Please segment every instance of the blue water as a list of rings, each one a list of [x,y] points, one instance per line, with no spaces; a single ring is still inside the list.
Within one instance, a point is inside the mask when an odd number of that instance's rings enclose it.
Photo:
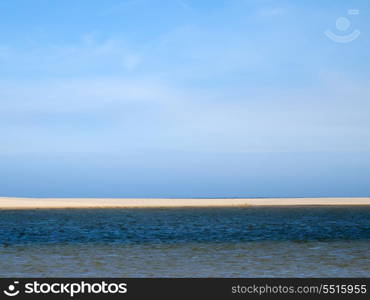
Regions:
[[[241,208],[151,209],[94,209],[72,210],[28,210],[0,211],[0,276],[107,276],[146,277],[159,276],[194,277],[303,276],[370,276],[370,207],[246,207]]]

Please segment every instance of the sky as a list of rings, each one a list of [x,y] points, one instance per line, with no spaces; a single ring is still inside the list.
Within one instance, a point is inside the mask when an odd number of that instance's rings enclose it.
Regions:
[[[350,1],[188,0],[105,0],[56,1],[42,0],[0,0],[0,196],[45,197],[279,197],[370,196],[370,1]]]

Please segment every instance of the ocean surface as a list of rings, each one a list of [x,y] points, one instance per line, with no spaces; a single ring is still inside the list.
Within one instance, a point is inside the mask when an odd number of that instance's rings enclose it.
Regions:
[[[79,276],[86,277],[284,277],[360,277],[370,277],[370,207],[246,207],[242,208],[148,209],[20,210],[0,211],[0,277],[42,277],[46,276],[65,277]]]

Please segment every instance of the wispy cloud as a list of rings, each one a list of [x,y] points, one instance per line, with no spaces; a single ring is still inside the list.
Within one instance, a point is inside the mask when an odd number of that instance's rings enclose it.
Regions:
[[[200,91],[177,85],[173,82],[159,81],[154,79],[104,78],[92,79],[64,79],[27,82],[0,82],[0,96],[2,103],[0,110],[0,119],[3,142],[1,151],[8,151],[14,147],[13,140],[26,147],[19,147],[17,151],[29,151],[28,143],[30,134],[34,137],[33,149],[40,152],[49,151],[54,147],[55,151],[69,151],[70,147],[79,152],[96,150],[110,152],[118,148],[163,149],[181,151],[205,151],[211,153],[233,153],[303,151],[370,151],[370,125],[370,108],[364,96],[370,92],[368,87],[353,82],[344,88],[345,82],[340,83],[342,90],[339,94],[336,87],[339,83],[323,80],[323,85],[315,93],[305,94],[298,90],[287,92],[276,90],[249,92],[236,96],[226,89]],[[348,102],[348,95],[359,95]],[[55,136],[56,132],[60,136],[57,143]],[[17,135],[8,135],[9,130]],[[112,150],[104,149],[109,144]]]
[[[128,43],[118,38],[97,39],[94,34],[87,34],[82,36],[78,43],[66,43],[43,45],[35,43],[21,49],[15,47],[11,52],[7,47],[0,48],[0,59],[3,58],[3,66],[14,66],[21,69],[25,72],[43,71],[47,74],[53,73],[57,74],[70,73],[89,70],[94,72],[94,69],[106,69],[110,71],[132,71],[139,67],[142,61],[142,58],[139,52],[128,45]]]
[[[286,35],[277,35],[275,29],[257,31],[243,18],[233,25],[217,26],[218,18],[211,18],[207,21],[161,29],[147,39],[138,41],[123,34],[105,35],[99,30],[86,34],[81,34],[79,40],[42,43],[8,49],[4,47],[3,52],[7,57],[1,71],[11,73],[15,70],[24,77],[14,79],[5,73],[0,83],[0,113],[3,135],[10,145],[15,136],[6,134],[11,126],[16,133],[18,141],[28,139],[30,131],[47,143],[49,139],[56,142],[48,128],[58,127],[66,145],[72,129],[55,124],[53,120],[62,119],[80,129],[73,132],[75,145],[81,152],[98,146],[96,140],[104,140],[104,144],[123,147],[125,141],[144,148],[151,147],[186,149],[190,151],[229,152],[315,150],[368,149],[368,123],[370,119],[368,111],[366,82],[358,83],[350,74],[346,79],[330,82],[330,78],[338,78],[332,74],[324,75],[320,72],[330,60],[329,70],[334,69],[334,75],[341,68],[340,59],[338,67],[332,63],[332,48],[325,49],[321,44],[307,44],[305,36],[286,25],[284,17],[277,24],[288,30]],[[271,17],[286,13],[282,8],[260,9],[260,16]],[[33,146],[43,151],[41,144]],[[84,142],[79,144],[78,135]],[[63,148],[63,141],[57,146]],[[84,126],[85,121],[91,125]]]

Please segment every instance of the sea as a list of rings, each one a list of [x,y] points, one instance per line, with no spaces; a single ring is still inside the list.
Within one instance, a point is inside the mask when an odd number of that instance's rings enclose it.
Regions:
[[[174,208],[152,209],[70,209],[48,210],[0,210],[0,277],[370,277],[370,207],[366,206],[340,207],[306,206],[304,207],[246,207],[224,208]]]

